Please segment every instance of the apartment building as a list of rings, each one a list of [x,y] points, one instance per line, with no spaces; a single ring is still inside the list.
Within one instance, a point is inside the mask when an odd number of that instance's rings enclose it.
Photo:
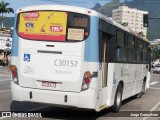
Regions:
[[[112,12],[112,19],[117,22],[121,24],[127,24],[127,27],[136,32],[136,33],[140,33],[141,31],[146,37],[147,31],[147,27],[143,27],[143,14],[148,14],[148,12],[146,11],[137,10],[136,8],[130,8],[127,6],[123,5],[123,6],[118,7],[118,9],[114,9]]]

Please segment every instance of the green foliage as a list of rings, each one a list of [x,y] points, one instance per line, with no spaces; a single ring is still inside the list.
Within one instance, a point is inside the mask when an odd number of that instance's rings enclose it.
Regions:
[[[144,37],[145,37],[144,33],[142,31],[138,33],[140,35]]]
[[[158,45],[154,45],[153,47],[152,45],[152,51],[155,55],[156,59],[160,59],[160,50],[158,50]],[[159,43],[159,45],[160,45],[160,44]]]
[[[3,18],[3,14],[6,13],[11,13],[9,12],[14,13],[14,10],[12,8],[8,8],[8,6],[11,4],[7,3],[3,2],[5,1],[1,1],[0,6],[0,15],[1,13]]]
[[[128,25],[128,21],[127,23],[125,22],[120,24],[123,25],[125,27],[129,26]]]

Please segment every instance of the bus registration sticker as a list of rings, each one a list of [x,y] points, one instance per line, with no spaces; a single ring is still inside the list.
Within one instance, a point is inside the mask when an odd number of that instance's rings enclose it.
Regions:
[[[27,74],[34,74],[34,66],[30,66],[26,65],[24,67],[24,73]]]
[[[48,82],[44,81],[46,82],[42,82],[42,86],[45,87],[50,87],[55,88],[56,87],[56,83],[54,82]]]
[[[84,29],[78,29],[68,28],[68,39],[73,40],[83,40],[84,36]]]

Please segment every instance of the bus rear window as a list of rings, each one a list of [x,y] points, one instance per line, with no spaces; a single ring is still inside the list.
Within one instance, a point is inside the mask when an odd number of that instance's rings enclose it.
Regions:
[[[24,12],[19,14],[19,18],[17,25],[17,32],[19,36],[25,39],[32,40],[52,41],[63,41],[61,42],[68,41],[81,41],[86,39],[89,35],[89,16],[75,13],[62,12],[58,11],[34,11],[30,12]]]
[[[81,41],[86,39],[89,35],[89,31],[90,25],[89,20],[89,16],[75,13],[70,13],[68,16],[68,22],[67,26],[68,30],[67,33],[68,31],[67,39],[70,41]]]

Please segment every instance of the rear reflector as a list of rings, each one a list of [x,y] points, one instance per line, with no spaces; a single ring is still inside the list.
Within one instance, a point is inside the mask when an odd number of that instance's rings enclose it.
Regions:
[[[18,79],[17,78],[13,78],[13,80],[16,84],[18,81]]]
[[[86,78],[89,78],[93,75],[89,72],[86,72],[85,75]]]

